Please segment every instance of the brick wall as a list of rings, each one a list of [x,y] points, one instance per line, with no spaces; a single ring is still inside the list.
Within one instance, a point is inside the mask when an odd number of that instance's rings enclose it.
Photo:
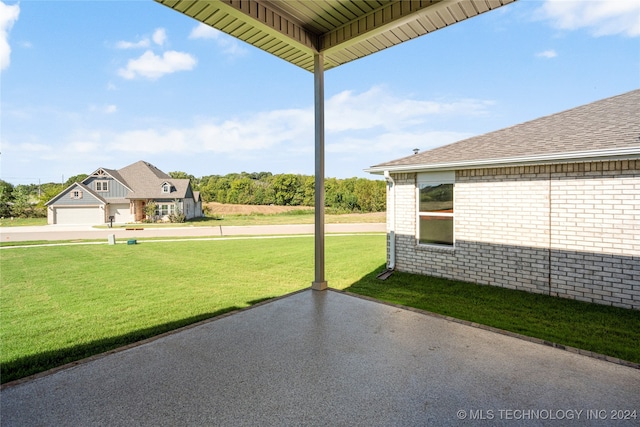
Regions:
[[[402,271],[468,281],[630,308],[640,309],[640,160],[465,170],[457,171],[455,190],[455,249],[416,244],[416,174],[395,174],[395,212],[389,218],[396,237],[396,268]]]

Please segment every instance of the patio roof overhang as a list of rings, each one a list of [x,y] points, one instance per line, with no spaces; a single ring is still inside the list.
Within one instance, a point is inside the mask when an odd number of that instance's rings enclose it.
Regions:
[[[259,0],[154,0],[160,3],[276,56],[310,72],[314,72],[314,54],[319,53],[323,54],[323,69],[327,70],[470,18],[512,2],[516,0]]]
[[[324,71],[369,55],[516,1],[512,0],[155,0],[155,1],[274,55],[292,64],[314,73],[315,124],[315,278],[311,288],[318,290],[326,289],[327,283],[324,277]]]

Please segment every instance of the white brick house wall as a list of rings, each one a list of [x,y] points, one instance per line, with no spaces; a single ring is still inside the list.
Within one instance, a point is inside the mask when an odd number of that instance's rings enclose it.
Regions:
[[[416,244],[417,211],[416,173],[391,174],[396,182],[394,215],[389,215],[388,229],[396,232],[396,268],[401,271],[474,282],[628,308],[640,309],[640,160],[632,160],[464,170],[457,171],[454,194],[455,212],[455,246],[451,248]]]

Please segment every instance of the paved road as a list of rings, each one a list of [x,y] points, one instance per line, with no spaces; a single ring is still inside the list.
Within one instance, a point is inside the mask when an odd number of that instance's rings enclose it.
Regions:
[[[42,240],[47,241],[85,239],[107,239],[109,235],[114,234],[117,240],[124,239],[141,239],[155,237],[203,237],[249,235],[278,235],[301,234],[314,234],[314,224],[306,225],[277,225],[243,226],[192,227],[158,228],[145,228],[142,224],[138,230],[128,230],[120,228],[108,229],[97,229],[90,226],[63,226],[57,225],[18,227],[0,227],[0,237],[3,242],[13,242]],[[365,223],[361,224],[326,224],[325,229],[327,233],[377,232],[385,232],[387,226],[383,223]]]

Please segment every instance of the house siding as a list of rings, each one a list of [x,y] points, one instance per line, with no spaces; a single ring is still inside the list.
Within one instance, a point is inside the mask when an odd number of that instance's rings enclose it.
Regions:
[[[462,170],[456,172],[455,195],[455,248],[418,245],[416,237],[416,173],[391,174],[395,181],[395,212],[388,218],[395,223],[387,226],[396,233],[396,268],[401,271],[467,281],[640,310],[640,160],[619,161]]]
[[[101,177],[95,176],[91,176],[84,181],[85,185],[96,192],[95,181],[108,181],[108,191],[104,192],[97,192],[100,196],[106,199],[124,199],[128,195],[129,191],[125,186],[115,179],[109,176]]]
[[[72,187],[60,195],[55,202],[55,207],[62,206],[96,206],[103,205],[103,203],[92,195],[83,189],[78,187]],[[82,191],[82,198],[78,199],[71,198],[71,191]]]

